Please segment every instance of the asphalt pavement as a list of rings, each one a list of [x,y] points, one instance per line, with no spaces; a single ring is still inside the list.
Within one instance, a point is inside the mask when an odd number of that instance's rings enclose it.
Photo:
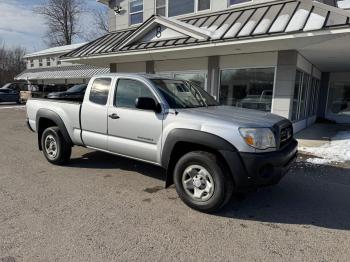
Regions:
[[[192,210],[183,204],[177,195],[174,188],[164,189],[164,173],[162,169],[146,164],[82,148],[74,147],[71,163],[63,168],[49,164],[38,149],[36,135],[28,130],[25,124],[25,108],[9,105],[0,105],[0,262],[31,261],[213,261],[350,261],[350,169],[337,166],[319,166],[305,163],[301,158],[279,185],[248,194],[234,197],[227,207],[217,214],[209,215]]]

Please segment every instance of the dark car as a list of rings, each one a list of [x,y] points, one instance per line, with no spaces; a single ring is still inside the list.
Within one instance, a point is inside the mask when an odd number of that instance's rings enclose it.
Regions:
[[[20,104],[20,93],[18,91],[11,89],[2,87],[1,89],[0,87],[0,103],[3,102],[14,102]]]
[[[57,92],[49,93],[46,98],[53,99],[72,100],[82,101],[84,97],[87,86],[88,85],[82,84],[80,85],[76,85],[70,88],[66,91],[62,92]]]

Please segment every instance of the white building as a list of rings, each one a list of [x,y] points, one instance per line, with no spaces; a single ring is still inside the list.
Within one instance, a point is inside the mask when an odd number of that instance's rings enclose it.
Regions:
[[[24,58],[27,64],[27,69],[16,77],[15,80],[25,80],[33,84],[43,84],[45,85],[50,84],[69,85],[74,84],[87,83],[92,76],[96,74],[109,72],[109,68],[104,67],[104,68],[88,65],[84,65],[63,61],[62,62],[59,56],[83,46],[84,43],[51,48],[37,52],[25,55]]]
[[[323,3],[307,0],[272,1],[268,0],[105,0],[99,0],[110,7],[109,17],[111,33],[68,53],[61,58],[66,62],[108,67],[113,72],[144,72],[168,75],[197,81],[223,104],[257,109],[274,113],[292,119],[296,131],[313,123],[318,115],[342,123],[350,123],[350,12],[337,7],[335,1],[330,0]]]

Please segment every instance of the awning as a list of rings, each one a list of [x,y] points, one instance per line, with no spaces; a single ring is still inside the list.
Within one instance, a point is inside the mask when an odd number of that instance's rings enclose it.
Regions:
[[[66,66],[46,68],[28,69],[23,72],[15,77],[15,80],[34,80],[55,79],[79,79],[90,78],[96,74],[100,74],[109,73],[110,69],[108,68],[103,68],[87,65],[75,65],[71,66]]]
[[[313,35],[318,32],[340,29],[350,29],[350,12],[314,1],[301,0],[299,1],[278,1],[241,8],[236,8],[214,13],[199,15],[179,20],[157,16],[153,16],[136,29],[111,33],[62,56],[63,59],[74,61],[83,58],[93,58],[94,56],[137,53],[139,51],[168,49],[174,47],[187,47],[205,45],[225,42],[234,44],[239,41],[252,39],[257,41],[268,38],[272,39],[290,35],[307,34]]]

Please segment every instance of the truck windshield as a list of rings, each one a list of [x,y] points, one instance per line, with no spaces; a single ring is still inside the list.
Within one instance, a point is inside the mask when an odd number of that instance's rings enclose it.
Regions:
[[[189,81],[176,80],[168,79],[151,79],[151,80],[160,93],[161,93],[171,108],[175,109],[178,108],[192,108],[213,106],[217,106],[218,102],[211,96],[200,87],[194,83]]]

